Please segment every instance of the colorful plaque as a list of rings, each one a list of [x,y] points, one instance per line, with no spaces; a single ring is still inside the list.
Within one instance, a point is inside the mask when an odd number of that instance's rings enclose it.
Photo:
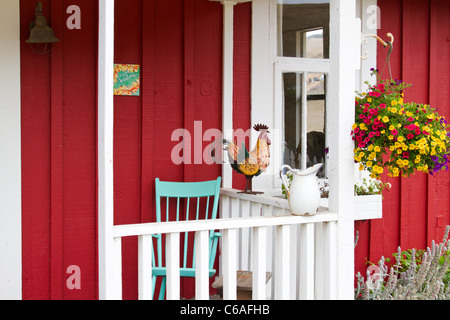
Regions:
[[[129,96],[139,96],[140,92],[140,66],[133,64],[114,64],[114,95]]]

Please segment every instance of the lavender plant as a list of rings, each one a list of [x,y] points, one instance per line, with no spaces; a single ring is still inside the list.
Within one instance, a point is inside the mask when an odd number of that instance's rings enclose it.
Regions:
[[[357,285],[355,298],[366,300],[450,300],[450,287],[446,278],[446,274],[450,271],[450,259],[449,236],[450,226],[447,226],[444,237],[441,243],[436,244],[434,240],[429,248],[424,252],[420,264],[416,260],[416,253],[414,249],[411,250],[411,260],[409,266],[406,270],[403,267],[401,259],[401,247],[395,256],[396,260],[395,264],[389,268],[384,257],[381,258],[377,266],[373,266],[369,267],[366,280],[358,271],[357,278]],[[375,271],[372,275],[371,271]]]

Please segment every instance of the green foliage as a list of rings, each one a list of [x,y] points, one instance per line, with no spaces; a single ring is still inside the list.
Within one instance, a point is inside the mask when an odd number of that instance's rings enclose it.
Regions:
[[[357,278],[357,287],[355,290],[355,298],[366,300],[450,300],[450,253],[448,237],[449,236],[450,226],[447,226],[443,240],[440,244],[436,244],[433,240],[431,247],[426,250],[419,250],[413,249],[402,251],[400,247],[397,252],[393,254],[395,262],[392,266],[389,266],[390,259],[381,258],[377,265],[369,262],[368,274],[366,280],[358,271]]]
[[[362,182],[360,184],[356,183],[354,187],[355,193],[357,195],[372,195],[381,194],[385,190],[389,191],[391,187],[391,183],[384,183],[380,180],[376,179],[369,179],[363,178]]]

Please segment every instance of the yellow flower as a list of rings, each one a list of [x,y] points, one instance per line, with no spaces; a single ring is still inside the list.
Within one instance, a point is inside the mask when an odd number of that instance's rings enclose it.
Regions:
[[[400,142],[403,142],[404,141],[404,137],[402,136],[400,136],[396,139]]]
[[[364,168],[363,164],[360,164],[359,166],[359,170],[362,171],[364,170]]]
[[[353,124],[352,129],[354,130],[358,127],[357,124]]]
[[[382,121],[386,123],[389,122],[389,118],[386,116],[385,115],[382,119]]]
[[[371,166],[372,168],[372,163],[373,165],[372,161],[367,161],[366,166],[370,168]]]
[[[394,113],[398,112],[397,111],[397,108],[391,108],[391,112]]]
[[[391,103],[391,106],[396,106],[397,105],[397,101],[395,100],[394,99]]]
[[[374,151],[376,152],[380,152],[381,150],[382,149],[378,146],[375,146]]]

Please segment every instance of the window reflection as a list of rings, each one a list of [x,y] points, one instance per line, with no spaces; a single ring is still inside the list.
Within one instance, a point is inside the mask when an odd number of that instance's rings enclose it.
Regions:
[[[278,56],[295,57],[329,59],[329,0],[278,0]]]
[[[326,98],[325,94],[326,90],[326,75],[319,73],[305,73],[287,72],[283,73],[284,121],[284,163],[289,165],[294,168],[305,168],[317,163],[325,163],[326,159],[326,155],[325,151],[326,145],[326,124],[325,120],[326,114]],[[320,169],[319,176],[324,176],[324,169]],[[302,137],[306,136],[306,143],[302,144]],[[306,105],[303,96],[306,92]]]

